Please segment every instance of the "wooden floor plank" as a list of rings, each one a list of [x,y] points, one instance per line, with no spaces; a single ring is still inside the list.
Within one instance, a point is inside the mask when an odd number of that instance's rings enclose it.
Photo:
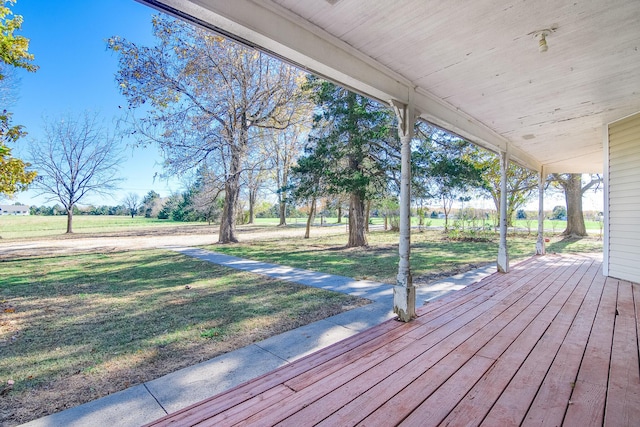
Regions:
[[[640,290],[638,285],[603,277],[598,270],[601,263],[588,256],[549,256],[533,258],[513,268],[510,274],[494,274],[477,283],[418,308],[419,318],[407,324],[389,321],[232,389],[162,419],[151,425],[215,425],[288,426],[418,425],[422,426],[497,425],[633,425],[640,417]]]
[[[353,396],[352,388],[357,387],[358,382],[352,383],[351,380],[372,369],[376,372],[387,372],[394,367],[403,366],[413,361],[445,338],[449,336],[453,327],[451,323],[463,325],[478,316],[483,310],[472,307],[468,304],[460,306],[445,316],[444,314],[423,324],[423,330],[428,331],[422,338],[429,337],[428,345],[422,345],[417,342],[418,338],[413,338],[410,333],[379,349],[360,358],[355,371],[352,365],[337,363],[338,369],[333,371],[328,375],[326,371],[318,370],[313,371],[314,376],[307,375],[310,371],[285,383],[287,386],[299,392],[274,407],[254,415],[248,422],[255,422],[259,425],[271,425],[284,420],[296,412],[295,418],[286,420],[285,425],[301,425],[297,422],[310,422],[319,415],[323,415],[318,421],[325,417],[326,413],[314,413],[312,409],[306,409],[315,402],[320,400],[334,390],[340,389],[343,384],[347,389],[344,395]],[[430,363],[432,364],[441,358],[441,353]],[[324,411],[329,403],[322,401]],[[445,347],[441,347],[438,352],[446,352]],[[400,343],[401,338],[407,342]]]
[[[636,317],[632,286],[636,286],[628,282],[620,281],[618,287],[618,297],[611,357],[610,372],[606,403],[605,420],[605,425],[620,426],[640,424],[640,367],[638,359],[638,346],[636,326]],[[638,403],[635,405],[627,405],[629,401]]]
[[[349,402],[338,411],[322,422],[320,425],[351,425],[370,412],[375,410],[390,398],[399,392],[427,369],[440,360],[473,335],[479,332],[489,323],[506,310],[510,310],[511,316],[516,316],[530,302],[525,298],[520,298],[509,306],[509,302],[504,301],[504,305],[497,304],[493,309],[485,311],[482,315],[473,319],[461,319],[460,327],[446,336],[446,342],[439,342],[404,366],[389,366],[391,371],[395,368],[397,372],[371,371],[356,380],[362,384],[358,394]],[[375,377],[377,381],[372,381],[369,377]],[[502,326],[495,328],[496,333]],[[324,406],[323,402],[318,402],[320,406]]]
[[[466,313],[466,317],[458,317],[455,324],[447,325],[447,329],[442,339],[446,338],[446,342],[436,343],[431,342],[431,348],[412,360],[405,366],[389,364],[389,369],[385,366],[380,370],[376,369],[355,380],[362,384],[358,394],[348,403],[338,411],[323,421],[320,425],[352,425],[377,408],[389,399],[400,392],[427,369],[473,335],[482,331],[481,336],[489,333],[483,328],[498,316],[508,310],[510,316],[516,317],[536,296],[529,291],[535,288],[540,292],[543,287],[537,280],[545,276],[530,276],[530,287],[524,288],[521,294],[513,293],[489,309],[481,305],[475,309],[481,312],[481,316],[473,318],[472,313]],[[323,407],[327,413],[331,412],[332,407],[327,407],[325,402],[319,401],[317,405]],[[491,325],[495,335],[505,324]],[[437,338],[429,337],[430,342]],[[373,377],[377,381],[372,381],[369,377]],[[483,304],[495,303],[495,301]],[[481,346],[485,342],[477,344]],[[399,372],[393,372],[394,368]],[[416,345],[422,343],[418,341]]]
[[[508,357],[502,357],[489,373],[470,390],[468,394],[460,404],[456,406],[449,416],[444,420],[443,425],[452,425],[450,426],[472,424],[483,419],[503,392],[503,390],[509,383],[511,378],[515,376],[520,365],[513,363],[512,359]],[[552,340],[546,340],[542,340],[543,345],[537,344],[535,350],[543,354],[548,350]],[[575,271],[574,276],[579,276],[586,272],[582,277],[588,277],[589,273],[585,265],[580,267],[582,268]],[[534,362],[534,366],[526,368],[519,372],[531,373],[533,368],[537,367]],[[580,300],[580,294],[573,293],[570,297],[575,299]],[[516,384],[526,387],[526,380],[522,383],[516,380]],[[533,353],[533,359],[537,358],[536,353]],[[597,266],[593,268],[597,271]],[[555,342],[554,343],[559,346],[559,343]],[[529,357],[527,361],[532,360]]]
[[[534,341],[535,334],[519,352],[515,342],[509,350],[514,349],[517,355],[511,360],[506,361],[507,367],[500,380],[510,379],[500,396],[488,413],[483,422],[487,426],[509,424],[520,425],[526,414],[550,365],[574,319],[592,282],[593,276],[598,271],[598,266],[592,267],[591,262],[585,262],[578,272],[565,282],[559,293],[550,301],[536,318],[541,335]],[[529,347],[530,343],[532,352],[526,354],[522,351]],[[518,358],[524,355],[524,359]]]
[[[380,425],[386,421],[392,425],[401,421],[403,418],[391,418],[398,407],[410,411],[419,406],[433,392],[462,366],[474,355],[485,356],[478,351],[486,346],[487,342],[491,343],[492,349],[498,356],[514,341],[503,338],[505,329],[510,328],[514,321],[528,325],[544,307],[545,301],[549,301],[562,286],[562,282],[554,281],[553,277],[549,277],[547,287],[536,287],[526,294],[526,307],[517,306],[517,313],[502,313],[479,332],[473,335],[438,363],[437,367],[426,372],[398,393],[391,397],[382,405],[362,422],[363,425]],[[578,267],[563,270],[563,274],[570,276]],[[518,327],[512,331],[517,336],[523,330]],[[544,284],[545,280],[541,280],[538,285]],[[488,355],[488,359],[496,359]],[[472,323],[467,325],[472,328]],[[512,336],[510,331],[507,336]]]
[[[302,392],[295,395],[286,400],[288,406],[285,412],[283,405],[256,413],[248,419],[248,423],[260,419],[259,423],[275,423],[287,417],[287,413],[293,413],[299,408],[305,408],[324,395],[328,394],[359,373],[348,364],[352,360],[343,360],[345,353],[339,357],[331,361],[331,366],[319,366],[309,370],[294,378],[285,382],[288,387]],[[485,301],[501,288],[496,286],[490,295],[479,294],[479,296],[449,311],[434,311],[430,313],[429,320],[419,319],[411,324],[413,329],[401,337],[402,343],[398,340],[376,350],[379,354],[368,353],[362,354],[361,350],[359,360],[370,358],[367,365],[360,365],[357,369],[363,369],[378,360],[389,364],[390,356],[384,352],[386,348],[392,348],[397,352],[410,346],[411,342],[407,339],[412,338],[412,333],[420,323],[424,323],[420,328],[420,336],[426,336],[447,324],[448,330],[442,329],[440,339],[432,337],[433,341],[432,345],[445,338],[450,332],[452,327],[449,323],[453,321],[464,325],[465,319],[483,312],[483,309],[470,310],[472,306],[480,301]],[[401,354],[399,366],[405,363],[401,359],[412,360],[416,356],[415,351],[425,351],[419,346],[414,346],[410,352]],[[313,385],[313,391],[304,393],[305,388]],[[505,287],[510,286],[506,282]],[[512,286],[512,292],[516,288]]]
[[[399,424],[401,426],[410,427],[424,425],[439,425],[452,409],[494,363],[496,361],[480,356],[474,356],[466,363],[427,399]]]
[[[580,309],[552,363],[525,418],[523,425],[528,426],[557,426],[561,424],[567,409],[578,372],[585,352],[588,339],[593,325],[605,282],[605,278],[598,271]]]
[[[470,308],[477,306],[479,302],[486,301],[504,288],[509,287],[509,283],[497,284],[495,280],[489,280],[485,283],[481,282],[478,287],[470,287],[463,297],[453,299],[446,305],[440,304],[440,300],[433,305],[428,317],[422,316],[412,323],[385,334],[383,338],[386,344],[398,337],[405,336],[418,339],[445,325],[449,322],[456,319],[461,315],[469,313]],[[299,390],[318,381],[318,375],[326,376],[352,360],[351,355],[346,352],[344,354],[331,360],[327,363],[317,366],[287,381],[287,386],[295,390]],[[358,359],[381,347],[377,341],[358,347]],[[488,284],[493,284],[489,290],[483,289]],[[420,329],[418,334],[413,335],[413,331]],[[495,275],[498,279],[502,279],[500,275]],[[396,348],[400,348],[399,344],[395,344]],[[518,277],[514,274],[513,278]]]
[[[333,361],[341,355],[370,342],[379,343],[386,343],[385,335],[394,329],[403,327],[403,323],[389,320],[375,327],[341,341],[300,359],[292,364],[283,366],[275,370],[262,375],[250,381],[243,383],[224,392],[189,406],[148,424],[148,426],[182,425],[182,420],[195,410],[204,411],[203,415],[212,416],[236,406],[307,371],[310,367]]]
[[[615,318],[618,284],[616,279],[606,278],[603,293],[586,349],[571,396],[569,406],[563,422],[567,425],[583,426],[588,425],[601,425],[604,420],[604,411],[607,388]]]
[[[248,417],[247,413],[241,408],[237,406],[211,417],[205,414],[199,413],[194,413],[191,417],[182,419],[182,425],[190,425],[202,427],[209,426],[214,426],[233,425],[242,421]],[[253,412],[257,412],[278,402],[284,398],[294,393],[294,391],[282,385],[271,388],[267,391],[256,396],[247,402],[251,407]]]

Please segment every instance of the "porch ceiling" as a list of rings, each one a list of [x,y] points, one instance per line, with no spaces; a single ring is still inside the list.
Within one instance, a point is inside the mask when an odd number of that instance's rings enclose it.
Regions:
[[[365,0],[139,0],[145,3],[186,18],[272,53],[293,63],[383,101],[413,99],[422,117],[495,151],[508,149],[519,163],[537,169],[543,164],[548,172],[601,172],[603,162],[603,125],[640,110],[640,2],[636,0],[569,0],[505,1]],[[548,51],[540,53],[534,31],[555,28],[547,37]]]

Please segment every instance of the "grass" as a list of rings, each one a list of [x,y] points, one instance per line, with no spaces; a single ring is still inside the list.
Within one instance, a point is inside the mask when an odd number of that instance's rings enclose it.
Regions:
[[[13,388],[0,399],[0,425],[10,425],[23,422],[82,403],[196,363],[283,331],[294,328],[362,304],[364,300],[349,296],[279,281],[229,269],[171,252],[156,250],[37,258],[1,262],[0,276],[0,390],[13,379]]]
[[[74,233],[82,234],[87,233],[109,233],[120,232],[124,230],[138,229],[192,226],[196,225],[206,227],[206,223],[199,222],[193,223],[177,222],[170,220],[162,220],[137,216],[133,218],[129,216],[104,216],[76,215],[73,220]],[[15,239],[32,238],[62,235],[66,232],[66,216],[0,216],[0,236],[4,239]]]
[[[273,238],[224,246],[216,245],[206,248],[222,253],[235,256],[362,279],[368,279],[394,284],[398,261],[398,233],[379,231],[375,231],[368,234],[369,247],[345,249],[346,233],[315,237],[308,239],[285,239]],[[412,234],[412,247],[411,258],[412,270],[416,283],[423,282],[495,261],[498,247],[498,235],[487,241],[467,241],[449,240],[440,230],[429,230]],[[592,237],[571,241],[555,237],[549,247],[549,252],[598,252],[602,250],[602,242]],[[515,260],[526,258],[535,253],[535,236],[518,233],[510,236],[508,242],[510,259]]]
[[[167,251],[154,250],[84,254],[0,261],[0,425],[14,425],[100,397],[262,339],[365,303],[359,299],[231,270]],[[363,279],[394,283],[397,269],[397,232],[372,231],[369,235],[370,247],[345,249],[347,236],[343,227],[324,228],[336,234],[325,235],[312,231],[312,239],[283,238],[273,224],[262,224],[241,227],[240,236],[258,233],[268,237],[248,243],[210,246],[212,250],[242,257]],[[498,235],[479,241],[452,240],[440,230],[430,229],[412,234],[412,268],[415,284],[421,284],[487,263],[495,263]],[[131,230],[166,230],[167,235],[179,230],[176,223],[124,217],[79,217],[78,225],[86,218],[85,230],[102,230],[101,234],[128,235]],[[563,239],[549,234],[548,252],[597,252],[602,250],[602,242],[593,237],[581,239]],[[509,237],[510,258],[515,261],[533,255],[536,236],[517,233]],[[11,223],[23,228],[43,217],[0,218],[0,224]],[[192,226],[182,229],[198,234],[201,228]]]

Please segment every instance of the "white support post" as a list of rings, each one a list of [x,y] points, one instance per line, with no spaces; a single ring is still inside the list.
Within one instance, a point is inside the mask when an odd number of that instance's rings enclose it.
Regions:
[[[544,166],[541,166],[539,173],[538,182],[539,198],[538,221],[538,230],[536,246],[536,255],[544,255],[546,251],[545,247],[544,232],[544,185],[546,180],[546,176],[544,172]]]
[[[393,310],[401,321],[407,322],[415,318],[416,293],[412,281],[410,265],[410,235],[411,224],[410,220],[411,194],[410,188],[411,178],[411,143],[414,133],[415,111],[411,102],[407,105],[392,101],[391,103],[395,110],[399,122],[398,129],[402,145],[401,150],[401,177],[400,200],[400,216],[399,259],[397,279],[394,289],[394,303]]]
[[[507,174],[509,162],[509,152],[500,152],[500,171],[501,175],[500,188],[500,222],[499,224],[500,238],[498,254],[497,267],[498,272],[507,273],[509,272],[509,261],[507,245],[507,226],[508,222],[507,213]]]

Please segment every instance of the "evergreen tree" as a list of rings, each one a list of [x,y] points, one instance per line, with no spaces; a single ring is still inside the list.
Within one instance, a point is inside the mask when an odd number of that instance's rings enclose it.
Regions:
[[[393,118],[391,110],[376,102],[329,82],[309,76],[305,88],[317,106],[313,126],[304,155],[299,161],[295,172],[298,176],[298,197],[302,194],[311,197],[346,194],[349,198],[349,237],[347,247],[367,246],[365,205],[367,201],[384,192],[388,185],[387,172],[397,167],[399,149],[396,135],[393,131]]]

